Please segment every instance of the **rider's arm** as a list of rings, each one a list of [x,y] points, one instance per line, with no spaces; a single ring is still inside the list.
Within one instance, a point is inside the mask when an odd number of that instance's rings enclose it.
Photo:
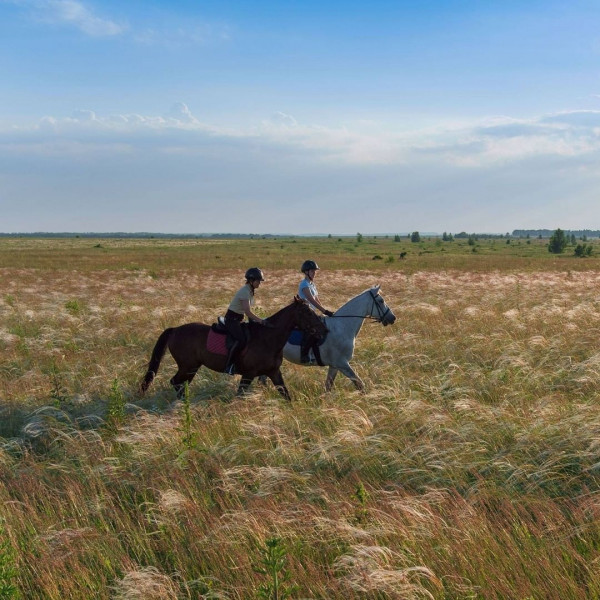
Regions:
[[[250,301],[247,299],[242,299],[241,302],[244,312],[250,321],[254,321],[263,324],[263,319],[253,313],[250,306]]]
[[[303,299],[309,303],[314,306],[324,314],[327,310],[321,305],[317,297],[314,296],[310,288],[306,287],[302,289],[302,293]]]

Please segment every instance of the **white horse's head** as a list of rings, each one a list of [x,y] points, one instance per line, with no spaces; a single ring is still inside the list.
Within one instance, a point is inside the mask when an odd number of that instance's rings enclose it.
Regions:
[[[395,323],[396,318],[392,311],[386,303],[380,293],[380,285],[376,285],[368,291],[373,300],[369,316],[386,326]]]

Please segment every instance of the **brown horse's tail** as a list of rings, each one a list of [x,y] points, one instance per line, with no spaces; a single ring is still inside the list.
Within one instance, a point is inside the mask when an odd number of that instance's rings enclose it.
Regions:
[[[166,328],[159,337],[152,352],[147,371],[139,387],[140,393],[144,393],[148,388],[152,382],[157,372],[163,357],[166,351],[168,341],[174,328]]]

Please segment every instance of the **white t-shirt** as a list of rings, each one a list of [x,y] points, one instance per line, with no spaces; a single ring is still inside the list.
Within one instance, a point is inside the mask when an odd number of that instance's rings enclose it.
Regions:
[[[303,291],[308,288],[311,291],[314,298],[318,298],[318,294],[317,289],[314,283],[308,279],[304,278],[300,283],[298,289],[298,294],[302,300],[306,300],[310,308],[314,311],[316,311],[316,307],[313,306],[308,300]]]

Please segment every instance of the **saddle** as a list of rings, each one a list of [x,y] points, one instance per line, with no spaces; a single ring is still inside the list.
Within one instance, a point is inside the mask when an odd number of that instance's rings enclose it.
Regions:
[[[209,352],[226,356],[236,340],[228,331],[225,325],[223,317],[218,317],[217,321],[211,325],[208,335],[206,345]],[[245,340],[243,353],[250,339],[250,332],[247,323],[242,323],[242,329],[245,335]]]
[[[289,344],[295,346],[303,346],[305,338],[309,335],[298,328],[294,328],[290,334],[288,341]],[[317,340],[313,339],[313,343],[309,346],[313,353],[316,361],[319,366],[324,366],[321,357],[319,348],[325,341],[327,334],[325,334],[322,338]]]
[[[304,339],[309,335],[304,332],[298,328],[294,328],[291,332],[288,339],[288,344],[295,346],[302,346]],[[320,346],[325,340],[326,336],[322,336],[324,337],[314,343],[313,346]]]

